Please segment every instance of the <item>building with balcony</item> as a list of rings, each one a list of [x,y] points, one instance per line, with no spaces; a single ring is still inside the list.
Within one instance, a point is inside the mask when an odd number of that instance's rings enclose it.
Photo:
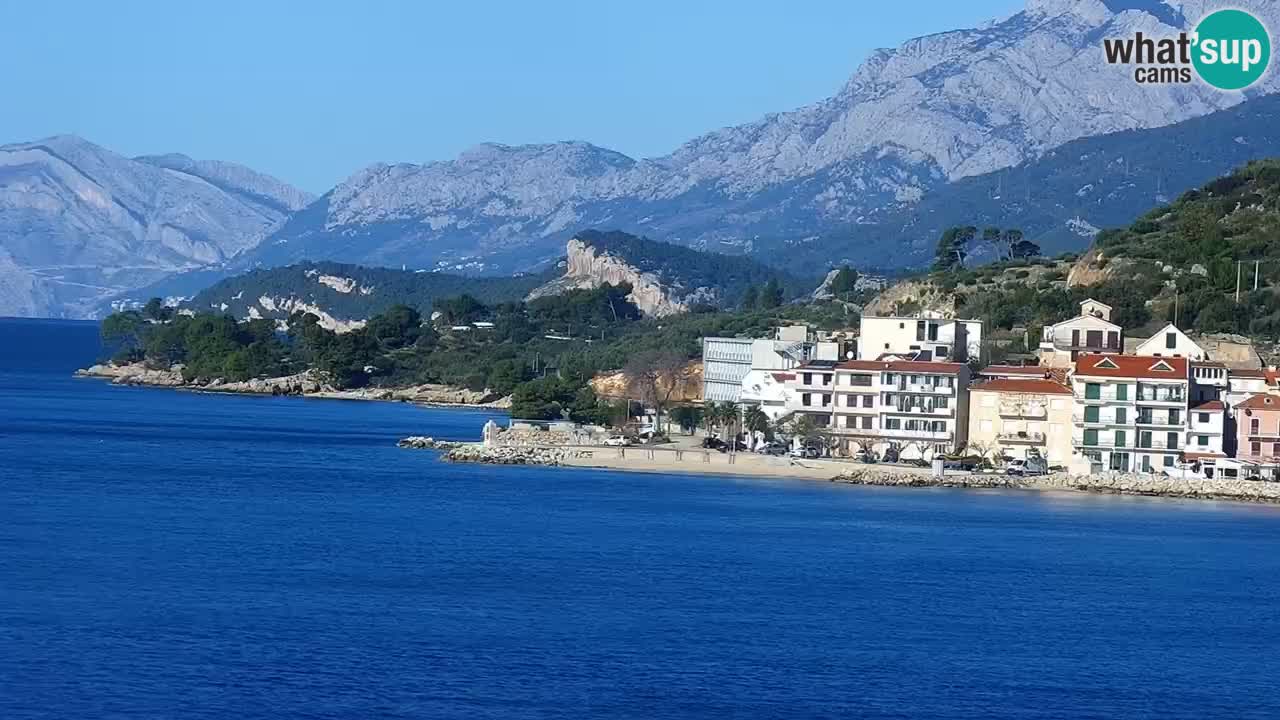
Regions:
[[[1226,405],[1218,399],[1192,406],[1188,413],[1186,447],[1184,453],[1184,459],[1190,462],[1198,462],[1210,468],[1219,461],[1226,458],[1234,443],[1234,438],[1227,437]],[[1212,476],[1211,470],[1207,475]]]
[[[816,360],[796,369],[786,383],[787,396],[786,415],[793,416],[807,416],[818,428],[830,428],[833,424],[833,408],[836,378],[836,360]]]
[[[1080,313],[1077,317],[1043,328],[1041,342],[1039,347],[1040,365],[1047,368],[1069,368],[1081,354],[1123,353],[1123,328],[1110,321],[1112,310],[1111,306],[1092,299],[1082,301]]]
[[[952,362],[962,363],[980,357],[983,329],[981,320],[948,319],[921,315],[913,317],[863,317],[860,322],[857,358],[862,361],[874,361],[885,355],[909,355],[925,361]]]
[[[837,455],[851,456],[863,450],[885,457],[903,459],[929,459],[938,454],[955,453],[967,443],[969,367],[965,364],[896,360],[852,360],[835,365],[830,431]]]
[[[1280,396],[1269,394],[1257,394],[1242,402],[1236,408],[1236,458],[1242,462],[1254,465],[1276,466],[1280,464]]]
[[[703,399],[718,402],[743,402],[744,383],[752,371],[789,371],[812,360],[818,359],[837,360],[838,344],[819,342],[805,325],[776,328],[773,338],[756,339],[746,338],[703,337]]]
[[[996,379],[970,386],[968,443],[971,449],[980,448],[1011,458],[1025,458],[1036,455],[1045,458],[1050,466],[1067,466],[1072,456],[1072,389],[1061,382],[1042,377]]]
[[[1071,378],[1073,397],[1073,422],[1071,472],[1096,473],[1108,471],[1158,472],[1176,465],[1186,448],[1190,378],[1189,361],[1185,358],[1163,358],[1102,354],[1085,354],[1077,357]]]

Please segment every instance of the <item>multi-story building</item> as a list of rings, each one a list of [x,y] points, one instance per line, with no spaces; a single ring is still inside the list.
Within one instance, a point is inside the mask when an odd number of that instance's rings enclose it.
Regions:
[[[960,363],[852,360],[834,366],[830,430],[838,454],[849,456],[864,450],[886,457],[902,459],[930,459],[936,455],[957,452],[966,445],[968,430],[968,388],[970,373],[968,366]]]
[[[816,360],[794,370],[793,379],[787,382],[788,395],[787,414],[808,416],[818,428],[829,428],[832,424],[832,412],[835,388],[836,362],[828,360]]]
[[[1233,439],[1227,437],[1228,428],[1225,404],[1220,400],[1212,400],[1193,405],[1189,411],[1186,442],[1183,457],[1186,461],[1203,465],[1209,478],[1213,476],[1213,468],[1219,461],[1228,457],[1228,451],[1233,444]]]
[[[776,328],[774,337],[765,339],[710,337],[703,338],[703,399],[718,402],[738,402],[743,400],[744,383],[752,371],[788,371],[815,359],[837,360],[838,344],[818,342],[805,325]]]
[[[1050,466],[1067,466],[1072,457],[1072,389],[1060,382],[1042,376],[994,379],[970,386],[968,443],[971,449],[981,448],[988,452],[1014,458],[1026,458],[1035,455],[1045,458]]]
[[[1255,465],[1280,465],[1280,396],[1269,394],[1257,394],[1240,403],[1237,407],[1236,459]]]
[[[1082,302],[1080,313],[1077,317],[1043,328],[1039,351],[1041,367],[1070,368],[1081,354],[1121,353],[1123,349],[1123,329],[1111,321],[1112,307],[1091,298]]]
[[[857,359],[864,361],[877,360],[886,355],[909,355],[927,361],[964,363],[980,357],[983,327],[981,320],[948,319],[921,315],[913,317],[863,317],[860,322]]]
[[[1190,380],[1189,363],[1186,358],[1161,358],[1118,355],[1084,354],[1077,357],[1071,379],[1074,399],[1072,472],[1136,471],[1157,472],[1176,465],[1185,448]]]

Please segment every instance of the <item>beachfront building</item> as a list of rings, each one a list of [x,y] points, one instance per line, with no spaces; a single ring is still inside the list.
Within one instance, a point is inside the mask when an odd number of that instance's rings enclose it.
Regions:
[[[830,431],[837,455],[853,456],[863,450],[883,458],[906,460],[931,459],[936,455],[958,452],[967,443],[970,370],[966,364],[899,360],[852,360],[835,364]]]
[[[943,362],[967,362],[980,356],[983,326],[981,320],[947,319],[924,314],[910,317],[861,317],[857,359],[863,361],[879,360],[885,356],[909,356],[920,360]]]
[[[1082,354],[1077,357],[1071,377],[1074,404],[1071,472],[1092,474],[1108,471],[1158,472],[1176,465],[1185,448],[1190,380],[1189,361],[1184,358],[1162,358],[1104,354]]]
[[[739,402],[743,400],[744,384],[753,370],[768,371],[788,371],[815,359],[837,360],[838,346],[834,343],[818,343],[807,326],[800,325],[776,328],[773,338],[754,339],[749,338],[703,337],[703,400],[719,402]],[[759,377],[752,379],[752,384],[758,384]]]
[[[831,428],[833,419],[832,406],[834,401],[836,362],[831,360],[815,360],[794,370],[793,379],[787,382],[788,396],[787,415],[794,419],[803,416],[811,420],[814,426],[821,429]]]
[[[1049,368],[1071,368],[1081,354],[1121,353],[1123,346],[1123,329],[1111,321],[1112,307],[1091,298],[1082,302],[1079,316],[1056,324],[1043,327],[1039,349],[1040,365]]]
[[[1237,405],[1236,458],[1240,461],[1259,466],[1273,466],[1280,465],[1280,396],[1269,394],[1257,394]]]
[[[1207,476],[1212,477],[1215,465],[1228,457],[1228,452],[1234,443],[1234,439],[1227,436],[1228,427],[1225,403],[1219,399],[1192,405],[1188,413],[1187,435],[1183,459],[1190,463],[1197,463],[1205,468]]]
[[[757,406],[772,421],[776,421],[788,414],[791,395],[790,385],[797,379],[794,371],[752,370],[748,372],[741,382],[741,395],[739,400],[742,404]]]
[[[968,441],[970,450],[985,454],[989,457],[1026,458],[1037,455],[1045,459],[1050,466],[1068,466],[1072,455],[1072,389],[1061,382],[1044,376],[1038,377],[997,378],[970,386]]]

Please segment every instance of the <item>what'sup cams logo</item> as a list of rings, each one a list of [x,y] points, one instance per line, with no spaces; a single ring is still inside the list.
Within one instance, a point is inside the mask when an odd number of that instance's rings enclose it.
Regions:
[[[1196,74],[1210,86],[1223,90],[1242,90],[1256,83],[1268,69],[1271,53],[1270,35],[1263,23],[1251,14],[1242,10],[1228,9],[1215,12],[1205,17],[1196,27],[1193,33],[1181,33],[1175,37],[1153,38],[1138,32],[1130,38],[1109,38],[1104,40],[1105,57],[1109,64],[1135,66],[1133,76],[1136,82],[1144,84],[1190,84]]]

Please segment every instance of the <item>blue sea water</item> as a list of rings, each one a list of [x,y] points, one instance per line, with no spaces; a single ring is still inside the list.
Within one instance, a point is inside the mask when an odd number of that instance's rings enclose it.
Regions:
[[[0,718],[1280,718],[1280,508],[1090,496],[861,488],[802,482],[441,465],[432,453],[394,448],[403,434],[473,437],[489,414],[392,404],[204,395],[117,387],[68,376],[98,353],[92,325],[0,321]]]

